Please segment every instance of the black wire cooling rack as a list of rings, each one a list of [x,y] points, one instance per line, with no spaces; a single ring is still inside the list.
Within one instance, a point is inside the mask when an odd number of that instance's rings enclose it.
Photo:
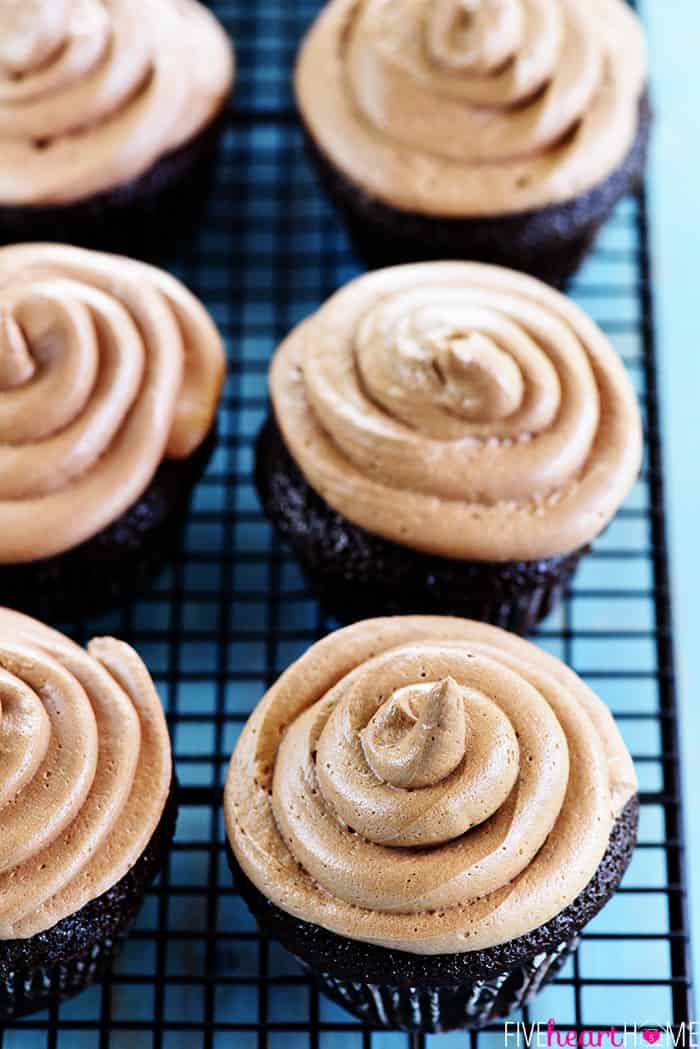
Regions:
[[[150,894],[135,930],[111,978],[72,1001],[0,1031],[0,1049],[333,1049],[413,1049],[504,1046],[502,1024],[478,1035],[415,1036],[366,1030],[341,1009],[320,997],[295,961],[260,935],[232,885],[224,850],[220,794],[228,758],[246,716],[276,676],[333,623],[324,620],[289,553],[278,545],[260,512],[251,479],[253,440],[267,410],[266,373],[271,352],[288,330],[358,270],[342,231],[308,171],[288,86],[296,44],[318,7],[316,0],[234,0],[213,5],[236,41],[240,78],[222,149],[215,194],[196,239],[179,256],[175,270],[209,306],[227,341],[230,363],[217,454],[197,494],[182,556],[141,602],[109,617],[66,627],[78,639],[109,631],[135,643],[153,673],[169,717],[182,791],[179,827],[168,870]],[[646,461],[643,476],[619,516],[584,564],[564,608],[544,624],[537,641],[573,666],[610,703],[636,759],[642,794],[641,841],[621,891],[590,927],[575,959],[536,1001],[525,1021],[556,1019],[557,1026],[595,1029],[689,1021],[691,1008],[678,742],[655,358],[652,277],[644,193],[620,206],[571,292],[614,340],[638,386],[646,424]]]

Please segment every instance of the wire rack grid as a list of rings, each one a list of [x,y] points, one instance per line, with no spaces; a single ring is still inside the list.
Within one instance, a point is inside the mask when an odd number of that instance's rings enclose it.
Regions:
[[[73,1001],[0,1030],[0,1049],[360,1049],[486,1049],[503,1045],[503,1026],[475,1035],[409,1036],[365,1029],[344,1011],[321,997],[292,957],[262,937],[234,889],[226,863],[221,812],[221,788],[229,755],[247,715],[277,674],[334,623],[325,621],[289,553],[279,545],[261,514],[251,479],[254,437],[267,412],[266,372],[271,353],[286,331],[359,270],[338,223],[307,168],[288,83],[296,46],[319,5],[318,0],[223,0],[212,5],[237,42],[239,81],[221,152],[216,190],[198,235],[176,261],[175,270],[208,306],[228,342],[229,368],[216,455],[198,491],[181,556],[139,603],[97,621],[65,625],[77,639],[111,631],[136,645],[152,671],[168,714],[182,792],[178,832],[167,871],[150,893],[135,930],[111,977]],[[655,359],[653,303],[646,200],[643,192],[620,205],[571,292],[616,343],[638,388],[646,425],[646,457],[643,475],[624,508],[582,566],[565,606],[542,625],[537,641],[574,667],[610,703],[635,757],[642,790],[641,842],[620,892],[591,925],[575,958],[532,1006],[527,1021],[555,1018],[559,1026],[587,1028],[689,1021],[691,1014],[680,779]]]

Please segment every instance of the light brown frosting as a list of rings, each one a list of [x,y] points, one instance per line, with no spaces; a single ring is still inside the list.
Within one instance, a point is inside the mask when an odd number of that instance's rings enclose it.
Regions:
[[[296,69],[296,90],[302,117],[318,147],[337,168],[367,192],[401,209],[445,216],[491,215],[539,208],[571,199],[602,181],[619,166],[632,145],[638,125],[638,106],[646,80],[646,51],[640,23],[623,0],[330,0],[307,36]]]
[[[94,639],[85,651],[59,633],[34,620],[6,609],[0,609],[0,900],[0,940],[25,939],[50,928],[118,884],[143,854],[162,817],[172,778],[170,741],[161,704],[145,666],[129,646],[111,638]]]
[[[239,740],[228,773],[224,804],[228,838],[242,870],[263,894],[284,911],[352,939],[421,954],[473,951],[510,941],[544,924],[571,903],[590,881],[606,850],[614,821],[637,788],[632,762],[607,707],[569,668],[529,643],[488,625],[437,616],[368,620],[333,634],[317,644],[283,674],[254,711]]]
[[[641,425],[635,394],[620,360],[599,328],[573,302],[532,278],[503,269],[468,263],[430,263],[386,269],[354,280],[293,331],[278,350],[271,367],[270,386],[276,417],[290,452],[312,487],[335,509],[366,530],[412,548],[447,557],[504,561],[555,556],[584,546],[604,529],[637,477],[641,455]]]
[[[195,137],[218,113],[231,90],[234,73],[233,50],[225,32],[210,12],[195,0],[5,0],[0,8],[0,202],[6,205],[66,204],[108,190],[140,176],[164,156]]]
[[[59,554],[94,536],[132,506],[145,491],[164,458],[187,458],[212,429],[224,376],[225,356],[221,338],[203,306],[179,281],[158,269],[124,258],[57,245],[29,244],[0,248],[0,563],[24,562]]]

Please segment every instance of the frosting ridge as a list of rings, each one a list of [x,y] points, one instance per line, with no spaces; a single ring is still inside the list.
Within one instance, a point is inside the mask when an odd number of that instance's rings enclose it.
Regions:
[[[415,953],[438,954],[480,949],[517,938],[559,914],[585,888],[605,853],[613,822],[637,787],[631,760],[608,710],[570,669],[527,642],[487,625],[436,617],[409,617],[367,621],[337,632],[316,645],[284,673],[254,711],[233,754],[225,791],[226,826],[232,848],[246,875],[277,907],[347,937]],[[443,762],[426,761],[421,782],[389,782],[373,769],[377,750],[395,750],[422,722],[433,727]],[[459,716],[468,728],[454,751],[448,732],[440,742],[439,724],[452,725]],[[389,760],[391,775],[407,763]]]
[[[113,522],[144,493],[163,458],[186,458],[203,442],[213,424],[224,375],[225,357],[220,336],[201,304],[176,280],[158,269],[128,259],[56,245],[14,245],[0,250],[0,561],[6,563],[39,559],[69,550]]]
[[[304,119],[317,145],[347,176],[368,191],[402,209],[449,215],[489,215],[542,207],[572,198],[605,179],[621,163],[632,144],[638,123],[638,107],[646,79],[646,52],[639,22],[622,0],[380,0],[333,0],[318,17],[301,50],[296,77],[297,95]]]
[[[46,930],[109,890],[125,875],[143,853],[159,823],[170,789],[172,773],[169,737],[162,708],[146,668],[131,647],[111,638],[95,639],[85,651],[55,631],[23,615],[0,608],[0,819],[3,831],[0,843],[0,940],[25,939]]]
[[[364,529],[415,549],[459,559],[524,560],[563,554],[588,543],[605,527],[636,479],[641,459],[641,427],[635,395],[620,361],[601,331],[571,301],[529,277],[493,267],[461,263],[436,263],[393,268],[356,279],[342,289],[284,340],[271,365],[270,384],[275,415],[289,450],[310,484],[333,508]]]
[[[213,119],[230,91],[234,74],[233,52],[226,34],[210,12],[195,0],[19,0],[9,0],[0,14],[0,202],[10,205],[64,204],[104,191],[139,177],[165,155],[191,139]]]

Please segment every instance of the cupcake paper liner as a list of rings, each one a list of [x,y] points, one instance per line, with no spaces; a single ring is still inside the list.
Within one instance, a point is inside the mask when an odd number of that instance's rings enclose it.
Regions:
[[[542,986],[554,978],[578,945],[579,937],[573,937],[523,963],[487,979],[429,988],[399,984],[388,985],[342,980],[325,973],[314,974],[321,989],[325,994],[367,1024],[375,1027],[434,1033],[461,1028],[480,1028],[523,1007],[535,996]]]
[[[84,990],[103,976],[108,970],[128,931],[127,926],[122,937],[107,940],[95,944],[83,954],[68,961],[44,965],[38,965],[29,972],[22,971],[12,972],[0,982],[0,1021],[22,1016],[45,1007],[51,1002],[74,996]]]
[[[528,635],[561,602],[585,550],[563,559],[508,563],[473,562],[451,563],[454,568],[451,579],[443,580],[435,572],[427,572],[422,590],[399,587],[385,588],[370,581],[349,581],[347,577],[337,578],[326,567],[318,573],[297,549],[310,583],[326,611],[341,622],[351,622],[382,614],[436,613],[477,619],[522,635]]]
[[[600,228],[620,199],[641,181],[646,161],[651,121],[650,103],[646,94],[640,103],[638,128],[635,140],[623,163],[603,182],[570,201],[542,209],[489,217],[457,219],[403,211],[369,195],[332,165],[308,131],[305,135],[308,155],[322,185],[341,214],[357,252],[370,269],[418,261],[453,259],[484,262],[525,271],[556,287],[564,287],[588,254]]]
[[[300,560],[310,584],[326,610],[344,623],[387,614],[451,614],[484,621],[520,634],[530,633],[561,599],[588,547],[557,557],[534,561],[506,562],[459,561],[417,552],[366,531],[333,510],[309,485],[289,454],[274,417],[270,417],[259,434],[256,458],[256,483],[265,513]]]

